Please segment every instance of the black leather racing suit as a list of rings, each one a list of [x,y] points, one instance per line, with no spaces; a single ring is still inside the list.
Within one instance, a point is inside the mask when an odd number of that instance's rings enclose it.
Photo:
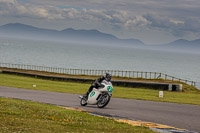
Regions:
[[[95,80],[95,82],[91,85],[86,94],[87,97],[89,94],[93,89],[93,88],[97,88],[101,86],[101,82],[106,79],[105,78],[104,76],[100,77],[99,78]]]

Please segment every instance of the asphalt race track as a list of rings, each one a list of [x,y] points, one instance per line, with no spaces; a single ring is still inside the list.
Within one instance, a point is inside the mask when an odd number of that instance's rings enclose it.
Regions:
[[[196,105],[179,104],[173,103],[158,102],[138,100],[134,100],[117,98],[112,98],[109,104],[104,108],[100,109],[95,105],[90,105],[83,108],[80,104],[80,99],[77,97],[80,95],[75,94],[59,93],[55,92],[39,91],[22,89],[6,87],[0,87],[0,97],[4,97],[21,99],[25,100],[34,101],[51,104],[57,105],[77,108],[81,108],[86,110],[91,111],[124,117],[131,119],[140,120],[149,122],[153,122],[166,125],[172,126],[178,128],[186,129],[192,131],[200,132],[200,106]]]

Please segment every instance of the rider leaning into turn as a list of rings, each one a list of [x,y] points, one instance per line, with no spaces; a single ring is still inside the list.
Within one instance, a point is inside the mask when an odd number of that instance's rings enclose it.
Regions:
[[[97,88],[101,86],[101,82],[104,80],[109,81],[110,82],[112,78],[112,75],[108,73],[107,73],[103,76],[98,78],[90,87],[85,95],[86,98],[88,98],[89,93],[94,89],[92,88]]]

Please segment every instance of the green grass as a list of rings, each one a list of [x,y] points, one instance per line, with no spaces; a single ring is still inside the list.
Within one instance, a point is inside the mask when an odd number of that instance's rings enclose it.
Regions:
[[[154,132],[149,129],[145,127],[134,127],[130,125],[114,121],[113,119],[104,118],[102,117],[92,116],[88,113],[69,110],[64,109],[56,106],[33,102],[27,101],[17,100],[4,98],[0,98],[0,132],[3,133],[24,132],[31,133],[29,132],[36,133],[45,133],[50,132],[54,133],[71,132],[117,132],[129,133],[130,132],[149,133]]]
[[[90,84],[75,83],[71,82],[67,82],[55,81],[40,79],[28,77],[20,76],[13,75],[3,74],[0,73],[0,86],[4,86],[20,88],[29,89],[37,90],[50,91],[60,92],[69,93],[77,93],[81,94],[86,92],[90,85]],[[34,88],[33,85],[37,85],[38,86]]]
[[[158,93],[159,95],[159,90],[150,89],[140,88],[129,88],[119,87],[115,87],[114,94],[113,96],[115,97],[126,98],[132,99],[145,100],[157,101],[166,102],[180,103],[187,104],[191,104],[200,105],[200,93],[199,91],[187,92],[174,92],[164,91],[164,96],[163,98],[159,98]]]
[[[100,76],[90,75],[75,75],[65,74],[50,72],[41,71],[33,70],[16,69],[10,68],[4,68],[0,67],[0,70],[4,70],[16,72],[32,74],[41,75],[51,76],[60,77],[77,78],[85,79],[83,78],[90,79],[94,79],[94,80],[98,78]],[[191,86],[185,83],[178,81],[167,80],[159,78],[160,79],[153,79],[137,78],[123,77],[117,76],[113,76],[112,78],[113,80],[128,81],[132,81],[149,82],[163,83],[182,84],[182,87],[183,91],[187,92],[191,91],[195,91],[198,89],[193,86]]]
[[[90,85],[91,84],[79,83],[66,82],[56,81],[46,80],[28,77],[20,76],[13,75],[3,74],[0,73],[0,86],[4,86],[20,88],[37,90],[50,91],[68,93],[85,94],[88,89]],[[150,89],[142,88],[136,88],[120,87],[114,86],[114,88],[113,97],[126,98],[132,99],[149,100],[155,101],[170,102],[200,105],[200,91],[197,90],[181,92],[174,92],[164,91],[164,98],[159,98],[158,96],[159,90]],[[33,83],[37,85],[37,87],[33,87]]]

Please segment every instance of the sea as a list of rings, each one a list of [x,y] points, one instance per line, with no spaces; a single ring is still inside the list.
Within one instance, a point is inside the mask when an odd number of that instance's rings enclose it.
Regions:
[[[162,50],[158,50],[139,48],[129,45],[100,44],[96,45],[84,43],[79,43],[51,41],[38,40],[28,39],[22,39],[0,38],[0,62],[5,63],[22,64],[55,67],[61,68],[84,69],[107,70],[139,71],[148,72],[155,72],[167,74],[179,78],[189,80],[197,82],[197,86],[200,90],[200,53],[193,53],[173,52]]]

